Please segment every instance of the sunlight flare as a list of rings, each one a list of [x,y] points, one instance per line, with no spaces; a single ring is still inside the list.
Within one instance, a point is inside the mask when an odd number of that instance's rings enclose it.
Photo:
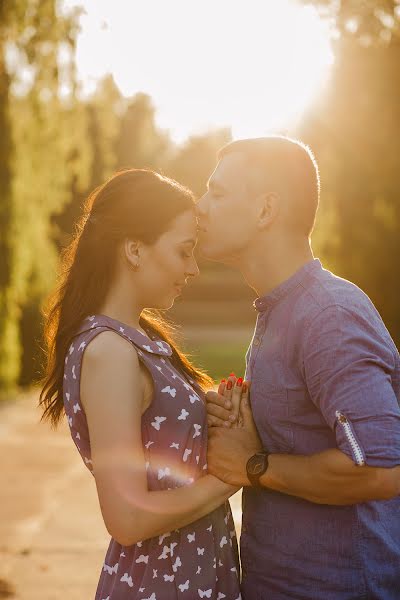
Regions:
[[[169,130],[175,140],[180,141],[191,133],[204,131],[212,127],[231,127],[234,137],[258,135],[291,127],[317,95],[328,75],[333,60],[328,23],[322,20],[314,8],[292,0],[242,0],[234,3],[229,0],[211,1],[149,0],[145,3],[101,0],[65,0],[65,4],[82,4],[86,10],[81,20],[82,29],[78,42],[77,57],[79,73],[85,90],[89,91],[100,76],[110,71],[124,96],[142,91],[151,95],[157,109],[157,119],[160,126]]]

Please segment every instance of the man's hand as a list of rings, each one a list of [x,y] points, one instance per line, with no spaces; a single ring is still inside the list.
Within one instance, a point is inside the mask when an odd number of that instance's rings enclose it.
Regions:
[[[262,445],[253,419],[247,390],[247,394],[243,395],[240,407],[241,426],[236,428],[216,427],[209,428],[208,453],[208,472],[212,474],[227,483],[241,487],[249,484],[246,471],[246,463],[251,456],[262,449]]]

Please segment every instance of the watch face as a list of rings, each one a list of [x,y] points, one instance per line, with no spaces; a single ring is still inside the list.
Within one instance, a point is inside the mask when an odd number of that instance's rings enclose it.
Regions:
[[[256,454],[249,459],[247,466],[248,473],[251,475],[259,475],[263,473],[266,469],[267,459],[266,454]]]

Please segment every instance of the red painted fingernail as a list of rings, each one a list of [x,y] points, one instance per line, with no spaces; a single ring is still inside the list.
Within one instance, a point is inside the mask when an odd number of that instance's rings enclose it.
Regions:
[[[236,377],[235,373],[231,372],[229,376],[230,377]]]
[[[243,382],[243,378],[241,377],[240,376],[236,383],[237,386],[240,387],[241,387]]]
[[[226,381],[227,380],[223,379],[222,378],[221,383],[225,383]]]
[[[232,386],[232,381],[230,380],[228,380],[226,387],[229,390],[231,390]]]

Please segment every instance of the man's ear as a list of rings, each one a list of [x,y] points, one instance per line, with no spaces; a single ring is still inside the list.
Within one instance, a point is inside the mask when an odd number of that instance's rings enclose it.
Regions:
[[[123,248],[123,252],[128,263],[130,267],[137,269],[140,265],[141,253],[142,245],[140,241],[132,239],[127,238],[124,242]]]
[[[263,229],[268,228],[274,222],[278,215],[280,210],[280,195],[276,192],[269,192],[261,194],[256,200],[258,207],[258,228]]]

